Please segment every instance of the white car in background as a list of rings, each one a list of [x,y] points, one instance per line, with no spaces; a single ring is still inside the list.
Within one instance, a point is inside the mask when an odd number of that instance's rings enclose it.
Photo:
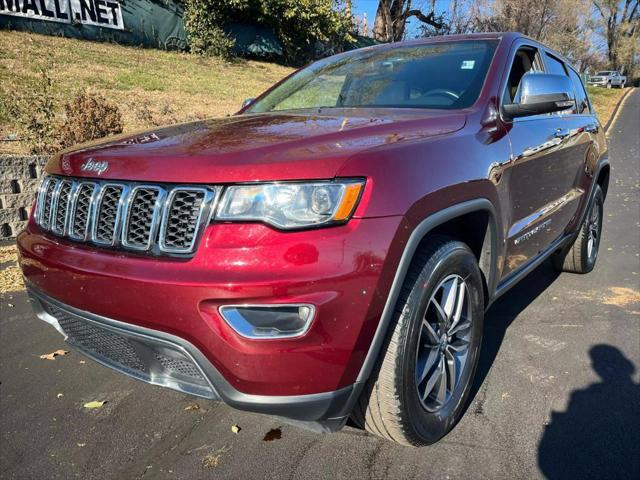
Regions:
[[[587,83],[592,86],[600,86],[608,88],[616,87],[620,88],[624,88],[626,83],[627,77],[621,74],[617,71],[601,71],[590,77]]]

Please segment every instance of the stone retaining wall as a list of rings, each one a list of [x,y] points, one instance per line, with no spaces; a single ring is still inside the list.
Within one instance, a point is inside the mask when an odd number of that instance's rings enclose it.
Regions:
[[[0,154],[0,239],[7,239],[15,237],[25,225],[32,205],[35,199],[35,195],[44,166],[49,157],[44,156],[33,156]]]

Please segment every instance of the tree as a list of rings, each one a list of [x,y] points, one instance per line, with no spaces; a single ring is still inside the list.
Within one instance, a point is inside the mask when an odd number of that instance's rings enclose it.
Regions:
[[[593,5],[607,44],[607,54],[611,67],[619,70],[628,71],[633,66],[638,47],[640,16],[639,0],[593,0]]]
[[[471,31],[515,31],[520,32],[544,43],[558,51],[571,60],[579,69],[584,70],[593,65],[596,60],[593,51],[593,33],[590,28],[590,0],[493,0],[475,9],[474,14],[467,22],[467,28]]]
[[[411,17],[415,17],[425,24],[430,25],[436,28],[442,28],[442,22],[435,16],[435,0],[431,1],[431,13],[425,14],[419,9],[412,9],[412,0],[380,0],[378,4],[373,30],[373,35],[374,39],[384,42],[392,42],[404,39],[407,20]]]

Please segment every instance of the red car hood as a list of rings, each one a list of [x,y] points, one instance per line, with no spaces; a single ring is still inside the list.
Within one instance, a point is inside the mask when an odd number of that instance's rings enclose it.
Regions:
[[[213,183],[277,180],[332,178],[348,158],[355,153],[381,145],[453,132],[465,126],[465,114],[458,112],[440,112],[408,109],[333,109],[321,112],[252,114],[181,124],[140,133],[114,137],[78,146],[57,155],[49,162],[46,170],[50,173],[82,177],[98,177],[97,172],[81,169],[82,165],[89,159],[99,162],[108,161],[108,166],[98,178],[166,182]]]

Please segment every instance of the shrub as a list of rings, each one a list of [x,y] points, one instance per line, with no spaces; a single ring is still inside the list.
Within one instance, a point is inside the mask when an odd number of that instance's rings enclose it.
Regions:
[[[230,60],[234,58],[235,54],[234,55],[235,40],[229,36],[219,27],[215,25],[206,30],[198,30],[198,35],[194,36],[190,43],[191,52],[212,57],[220,57],[225,60]]]
[[[28,94],[8,98],[3,108],[15,121],[16,125],[21,131],[22,140],[28,145],[29,153],[38,155],[49,154],[57,150],[56,113],[57,107],[53,90],[53,82],[49,72],[51,65],[39,67],[39,74],[33,87]]]
[[[69,102],[65,103],[63,108],[64,118],[59,130],[60,140],[60,147],[65,148],[80,143],[123,132],[123,122],[121,114],[117,106],[108,102],[102,95],[84,90],[78,94]]]
[[[236,23],[256,25],[271,28],[276,34],[284,49],[286,61],[293,64],[302,64],[315,57],[318,50],[330,53],[340,52],[354,39],[351,33],[354,29],[351,19],[340,7],[341,3],[333,0],[187,0],[185,7],[185,25],[191,50],[196,53],[215,54],[228,48],[231,39],[222,30],[225,25]]]

